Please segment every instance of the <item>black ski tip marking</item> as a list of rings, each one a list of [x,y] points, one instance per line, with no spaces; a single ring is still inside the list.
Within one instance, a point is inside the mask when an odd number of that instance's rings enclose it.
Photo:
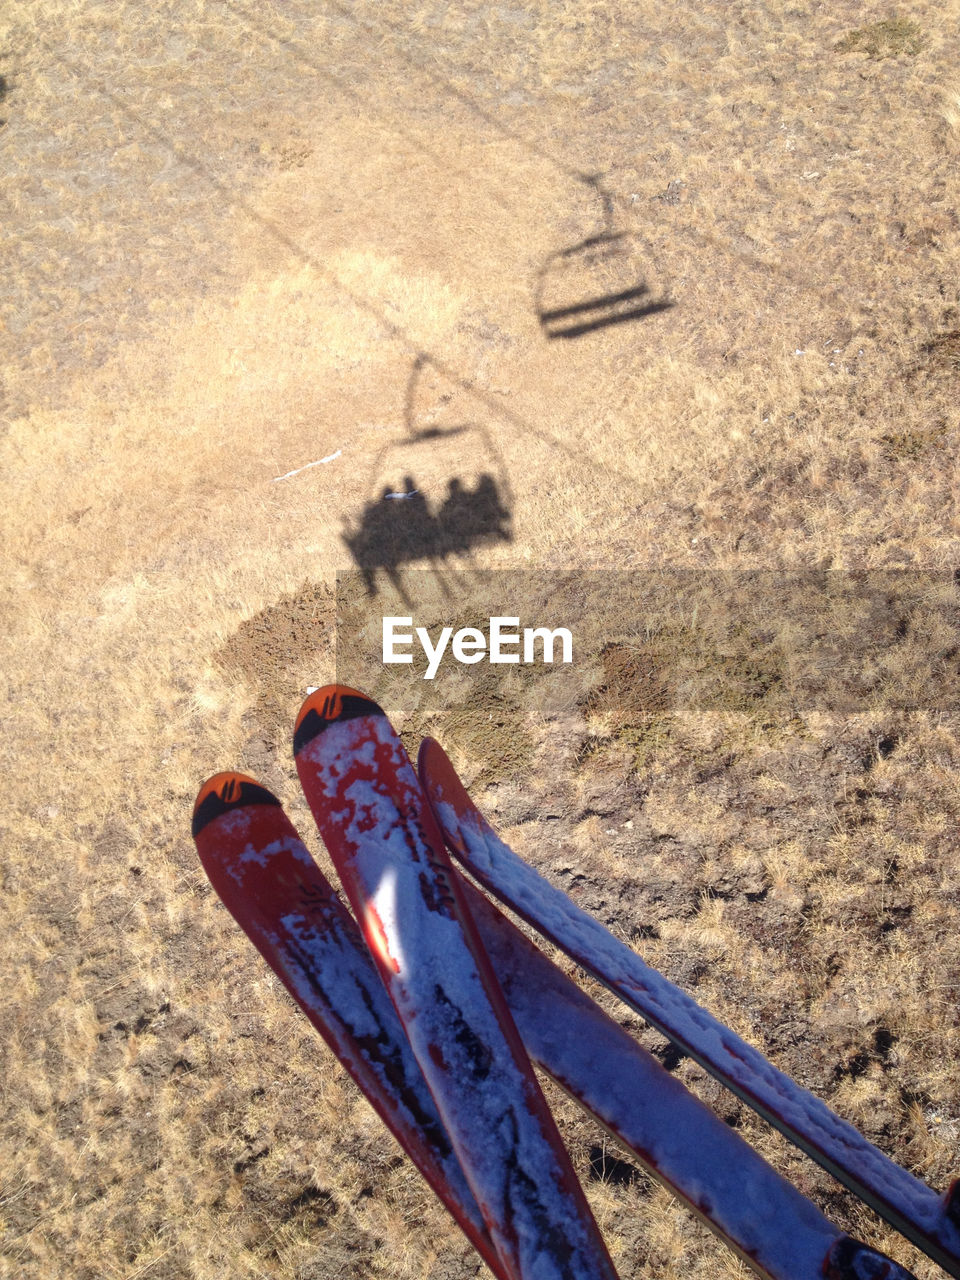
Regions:
[[[345,685],[333,684],[323,687],[310,694],[303,704],[297,718],[294,735],[294,757],[298,756],[302,749],[332,724],[365,716],[385,716],[383,709],[366,695]]]
[[[219,773],[210,778],[200,789],[194,807],[191,829],[194,839],[211,822],[224,813],[237,808],[253,804],[280,806],[280,801],[274,794],[247,775],[231,771]]]

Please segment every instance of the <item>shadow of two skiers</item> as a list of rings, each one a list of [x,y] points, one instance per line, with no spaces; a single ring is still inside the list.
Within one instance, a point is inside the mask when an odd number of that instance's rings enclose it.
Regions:
[[[446,499],[434,510],[408,474],[405,478],[403,491],[393,491],[385,487],[379,499],[366,504],[356,528],[341,536],[362,574],[369,597],[377,594],[376,577],[378,571],[384,571],[395,587],[400,588],[399,570],[403,565],[426,559],[434,569],[452,556],[463,556],[481,545],[512,541],[511,512],[504,504],[496,480],[486,472],[471,489],[456,477],[449,481]]]

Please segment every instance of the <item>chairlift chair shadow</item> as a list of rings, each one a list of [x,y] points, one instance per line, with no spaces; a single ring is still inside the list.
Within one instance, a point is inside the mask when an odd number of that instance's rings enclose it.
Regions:
[[[474,548],[512,539],[512,491],[502,454],[488,429],[473,421],[418,425],[417,397],[427,358],[419,354],[412,367],[406,390],[403,429],[379,449],[371,462],[366,489],[368,497],[358,522],[352,527],[346,526],[341,536],[363,576],[368,595],[375,595],[377,573],[383,571],[404,602],[409,603],[402,584],[402,567],[425,560],[435,572],[442,591],[453,596],[441,574],[451,557],[467,557]],[[464,462],[468,436],[480,443],[480,451],[472,451],[470,471],[475,482],[464,481],[462,469],[448,480],[446,496],[432,501],[416,481],[409,457],[409,449],[441,443],[460,436],[464,446],[457,445],[456,464]]]
[[[548,256],[538,273],[534,289],[534,303],[541,328],[548,339],[573,339],[602,328],[639,319],[670,308],[674,304],[667,299],[651,299],[649,286],[638,280],[634,271],[633,234],[615,229],[613,195],[601,184],[601,175],[581,175],[581,181],[593,188],[602,206],[602,228],[595,234]]]

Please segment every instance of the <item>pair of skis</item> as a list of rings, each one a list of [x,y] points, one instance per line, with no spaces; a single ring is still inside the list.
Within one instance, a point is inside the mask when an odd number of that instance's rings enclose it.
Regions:
[[[910,1273],[841,1232],[596,1006],[452,866],[445,845],[485,887],[590,971],[958,1277],[960,1230],[955,1220],[956,1196],[942,1201],[655,972],[513,854],[477,812],[439,745],[427,739],[420,750],[419,778],[380,707],[352,689],[331,685],[308,698],[297,720],[294,747],[300,781],[362,931],[324,877],[271,793],[241,774],[219,774],[202,787],[194,812],[194,834],[202,863],[221,898],[318,1029],[500,1280],[616,1276],[531,1068],[534,1060],[761,1273],[776,1280],[906,1280]]]

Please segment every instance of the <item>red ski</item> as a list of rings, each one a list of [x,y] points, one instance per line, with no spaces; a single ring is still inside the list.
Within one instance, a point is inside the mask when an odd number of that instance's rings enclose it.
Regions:
[[[202,864],[218,895],[338,1058],[499,1280],[508,1280],[416,1061],[355,922],[306,849],[275,796],[246,775],[228,772],[215,775],[200,789],[194,809],[193,834]]]
[[[416,774],[399,739],[380,707],[355,690],[334,684],[309,696],[297,720],[293,747],[302,786],[475,1197],[504,1268],[516,1280],[615,1280],[616,1274],[497,983]]]
[[[884,1272],[889,1280],[909,1280],[908,1273],[840,1232],[584,994],[472,886],[458,878],[528,1053],[617,1139],[762,1275],[774,1280],[837,1280]],[[203,864],[226,905],[373,1103],[494,1272],[503,1276],[473,1197],[452,1154],[430,1096],[355,923],[310,856],[272,794],[242,774],[220,774],[205,785],[198,797],[194,829]]]
[[[498,836],[474,805],[439,743],[427,738],[420,748],[419,774],[447,843],[460,862],[493,894],[608,987],[662,1033],[838,1179],[953,1276],[960,1277],[960,1197],[956,1181],[942,1197],[882,1153],[816,1097],[798,1085],[656,971],[518,857]]]

